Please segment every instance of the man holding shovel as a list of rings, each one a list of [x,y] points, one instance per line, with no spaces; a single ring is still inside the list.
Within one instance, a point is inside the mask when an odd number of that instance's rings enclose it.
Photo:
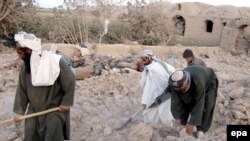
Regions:
[[[28,119],[25,120],[25,141],[64,141],[64,139],[69,139],[70,124],[69,110],[73,103],[75,87],[75,77],[69,68],[61,58],[61,56],[52,53],[47,51],[42,51],[41,44],[41,40],[37,38],[32,34],[28,34],[24,32],[20,32],[15,35],[16,46],[16,50],[19,56],[19,58],[23,60],[23,64],[21,66],[19,74],[19,80],[16,93],[13,112],[16,114],[13,119],[17,122],[21,120],[20,117],[25,114],[27,109],[27,114],[31,114],[57,107],[59,107],[59,111],[54,112],[44,115]]]
[[[174,67],[161,61],[154,59],[153,51],[149,50],[144,50],[140,55],[142,61],[145,67],[141,75],[141,79],[140,82],[141,86],[143,89],[143,94],[141,102],[142,103],[145,110],[144,110],[143,114],[144,118],[144,122],[150,124],[154,126],[172,126],[173,122],[172,124],[173,117],[170,110],[170,105],[171,101],[170,94],[168,94],[169,96],[165,101],[160,104],[154,104],[158,96],[162,95],[162,94],[167,87],[168,85],[168,80],[171,73],[175,71]],[[154,105],[156,106],[151,106]]]

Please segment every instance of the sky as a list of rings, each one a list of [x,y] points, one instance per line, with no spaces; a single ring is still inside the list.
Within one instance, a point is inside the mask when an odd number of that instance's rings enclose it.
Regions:
[[[169,1],[172,3],[185,2],[200,2],[209,4],[214,5],[231,5],[239,7],[250,7],[250,0],[166,0]],[[39,7],[46,8],[51,8],[56,7],[61,4],[63,4],[63,1],[65,0],[37,0],[39,3]],[[130,0],[132,1],[134,0]]]

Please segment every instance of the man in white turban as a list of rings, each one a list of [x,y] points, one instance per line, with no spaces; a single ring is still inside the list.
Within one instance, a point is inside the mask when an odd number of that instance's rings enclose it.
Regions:
[[[75,77],[70,69],[61,58],[61,57],[57,55],[47,51],[42,51],[41,44],[41,39],[37,38],[32,34],[30,34],[23,32],[21,32],[15,35],[16,47],[17,54],[19,55],[19,58],[23,60],[23,64],[21,66],[19,74],[19,79],[15,98],[13,110],[15,114],[14,118],[16,122],[20,121],[20,116],[24,115],[27,109],[27,114],[30,114],[46,110],[57,107],[59,107],[59,111],[25,120],[25,141],[64,141],[64,139],[69,139],[70,124],[69,109],[73,104],[75,85]]]
[[[171,73],[175,71],[174,67],[164,62],[160,61],[154,59],[154,55],[152,51],[150,50],[145,50],[139,54],[143,63],[145,67],[141,75],[141,79],[140,82],[141,86],[143,89],[143,94],[141,102],[143,105],[145,109],[143,113],[144,117],[144,122],[152,125],[159,126],[163,125],[166,126],[172,126],[172,122],[173,118],[170,109],[170,101],[171,101],[170,97],[168,98],[159,105],[155,106],[150,106],[155,102],[157,97],[163,94],[164,90],[167,88],[168,84],[168,80]]]
[[[170,77],[169,82],[171,89],[172,98],[171,105],[171,111],[175,119],[177,124],[181,124],[186,126],[186,132],[192,135],[194,131],[195,125],[197,129],[197,137],[203,137],[204,133],[208,131],[211,125],[213,117],[214,107],[215,107],[218,88],[218,79],[213,69],[208,67],[204,67],[197,65],[193,65],[181,70],[177,71],[173,73]]]

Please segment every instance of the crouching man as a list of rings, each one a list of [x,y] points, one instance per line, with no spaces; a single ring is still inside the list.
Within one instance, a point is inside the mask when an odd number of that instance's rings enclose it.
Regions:
[[[189,134],[193,134],[195,125],[197,128],[197,136],[203,136],[205,132],[207,132],[210,127],[212,122],[214,109],[215,108],[218,86],[218,80],[216,75],[213,69],[211,68],[195,65],[186,68],[183,70],[174,72],[170,77],[169,82],[171,89],[172,98],[171,101],[171,111],[175,119],[177,124],[181,124],[186,126],[186,132]]]

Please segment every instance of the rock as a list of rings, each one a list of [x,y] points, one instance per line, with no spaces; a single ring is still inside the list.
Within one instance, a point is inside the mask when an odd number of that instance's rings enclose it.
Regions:
[[[227,139],[227,134],[225,133],[221,133],[220,136],[222,141],[226,141]]]
[[[92,77],[94,74],[93,65],[88,65],[84,67],[81,67],[75,68],[76,74],[76,79],[79,80],[83,80],[83,79]]]
[[[221,114],[224,112],[224,108],[225,109],[223,104],[221,103],[218,104],[218,109]]]
[[[227,101],[226,99],[224,102],[224,107],[228,107],[229,103],[228,99]]]
[[[244,98],[242,102],[242,105],[248,109],[250,108],[250,101],[249,103],[250,99],[250,98]]]
[[[2,92],[6,91],[5,85],[6,81],[3,77],[4,76],[0,75],[0,92]]]
[[[103,131],[105,137],[106,136],[113,134],[112,133],[112,129],[110,127],[106,127]]]
[[[239,111],[234,110],[233,113],[234,118],[239,119],[247,119],[246,115],[243,113]]]
[[[72,108],[71,111],[71,119],[75,121],[79,121],[81,117],[81,112],[78,110]]]
[[[200,139],[204,139],[205,137],[205,136],[204,132],[200,131],[198,131],[197,134],[197,138]]]
[[[6,88],[2,85],[0,83],[0,92],[5,92],[6,90]]]
[[[221,103],[225,101],[225,98],[219,90],[217,94],[217,100],[216,98],[217,103]]]
[[[84,134],[84,136],[82,136],[80,140],[82,141],[86,141],[86,137],[87,138]]]
[[[244,87],[240,87],[238,88],[233,90],[229,93],[229,97],[232,98],[238,98],[242,96],[245,90],[245,88]]]
[[[22,139],[21,138],[17,138],[13,141],[22,141]]]
[[[246,111],[246,115],[248,120],[249,123],[250,121],[250,112],[248,111]]]
[[[235,105],[240,105],[244,104],[243,101],[243,99],[238,99],[232,104]],[[248,101],[248,103],[249,103],[249,102]]]
[[[244,95],[244,97],[249,98],[250,98],[250,92],[246,92]]]
[[[225,116],[229,115],[229,110],[224,110],[223,116],[224,115]]]
[[[71,124],[71,128],[74,129],[78,128],[77,127],[77,125],[75,121],[73,121],[69,124]]]
[[[167,136],[166,139],[168,141],[176,141],[180,138],[173,136]]]
[[[92,127],[93,131],[97,133],[101,133],[102,129],[103,129],[101,125],[93,125]]]
[[[18,138],[18,134],[15,132],[13,132],[9,134],[8,139],[9,140],[14,140],[14,139]]]
[[[184,141],[192,141],[196,140],[195,137],[191,136],[187,136],[182,138],[183,140]]]
[[[185,137],[190,136],[190,135],[186,133],[186,128],[182,128],[180,132],[179,133],[180,137],[183,137],[181,138]]]
[[[226,131],[226,127],[218,127],[220,128],[216,128],[215,131],[215,132],[219,134],[227,132]]]
[[[244,113],[247,111],[246,107],[245,107],[241,105],[233,105],[232,108],[233,109],[241,112]]]
[[[134,130],[128,135],[128,141],[151,141],[152,135],[153,137],[153,131],[152,127],[143,123],[140,123],[140,124],[136,126]]]

